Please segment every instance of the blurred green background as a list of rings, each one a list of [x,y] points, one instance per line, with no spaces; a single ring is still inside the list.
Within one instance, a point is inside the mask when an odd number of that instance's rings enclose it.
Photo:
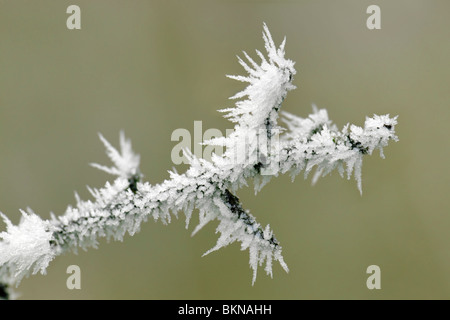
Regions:
[[[19,209],[29,207],[44,218],[63,213],[68,204],[74,204],[74,190],[84,199],[90,198],[85,185],[99,187],[113,178],[87,165],[91,162],[109,163],[96,133],[101,133],[117,146],[121,128],[132,139],[134,148],[141,156],[141,169],[150,183],[162,182],[173,165],[170,159],[171,150],[177,144],[169,139],[176,128],[185,128],[192,132],[195,120],[203,120],[203,129],[218,128],[223,132],[233,126],[215,110],[234,105],[228,98],[243,88],[243,84],[226,78],[225,74],[243,74],[235,56],[245,50],[255,57],[254,49],[263,50],[262,25],[266,21],[277,44],[287,35],[286,56],[297,62],[296,90],[290,93],[283,106],[284,110],[305,116],[310,112],[312,102],[325,109],[340,128],[348,122],[363,125],[366,115],[391,113],[400,117],[397,132],[401,140],[385,149],[385,161],[376,154],[366,158],[363,167],[363,196],[359,194],[355,182],[342,179],[335,173],[321,180],[314,186],[300,177],[292,184],[288,176],[277,177],[255,197],[252,188],[240,190],[237,195],[262,225],[270,223],[282,245],[285,259],[291,269],[288,274],[275,264],[273,280],[261,270],[253,287],[247,254],[236,244],[202,258],[202,254],[216,243],[215,223],[210,224],[194,237],[189,236],[197,220],[185,231],[183,217],[167,226],[150,221],[142,225],[141,232],[120,242],[101,241],[100,248],[58,257],[51,263],[46,276],[38,275],[24,280],[18,289],[24,299],[450,299],[450,225],[449,194],[450,38],[450,1],[377,0],[241,1],[109,1],[0,0],[0,210],[17,223],[20,217]],[[80,5],[82,30],[69,31],[66,27],[66,8],[72,4]],[[381,30],[366,29],[366,9],[371,3],[381,6]],[[66,268],[73,264],[80,265],[82,274],[82,290],[68,290]],[[368,290],[366,268],[373,263],[381,268],[381,290]]]

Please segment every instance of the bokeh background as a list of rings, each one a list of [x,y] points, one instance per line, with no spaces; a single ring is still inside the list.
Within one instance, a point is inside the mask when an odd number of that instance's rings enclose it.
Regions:
[[[261,270],[253,287],[247,254],[236,244],[202,258],[202,254],[216,243],[215,224],[211,223],[194,237],[190,236],[197,219],[185,230],[183,217],[167,226],[150,221],[142,225],[141,232],[120,242],[101,241],[100,248],[58,257],[51,263],[46,276],[36,275],[24,280],[18,289],[23,299],[450,299],[449,121],[450,111],[450,2],[446,0],[420,1],[409,0],[222,1],[106,1],[0,0],[0,210],[17,223],[20,217],[19,209],[29,207],[43,217],[63,213],[67,205],[75,203],[74,190],[85,199],[91,198],[85,186],[99,187],[113,178],[87,165],[91,162],[109,163],[97,135],[99,131],[117,146],[121,128],[132,139],[134,148],[141,156],[141,168],[147,180],[155,184],[166,179],[171,168],[172,132],[179,127],[193,132],[194,121],[203,120],[203,129],[218,128],[223,132],[233,126],[215,110],[234,105],[228,98],[243,88],[243,84],[226,78],[225,74],[239,74],[243,72],[235,57],[245,50],[255,57],[254,49],[263,50],[262,24],[267,23],[277,44],[287,35],[286,56],[297,62],[296,90],[290,93],[283,106],[283,110],[306,116],[314,103],[328,110],[330,116],[340,128],[348,122],[363,125],[366,115],[391,113],[399,116],[398,134],[401,140],[385,149],[386,160],[376,154],[366,158],[363,167],[363,196],[359,194],[355,182],[342,179],[335,173],[320,180],[315,186],[299,177],[292,183],[287,175],[275,179],[256,196],[251,188],[239,190],[239,197],[263,225],[270,223],[282,245],[285,259],[291,269],[288,274],[275,264],[273,280]],[[381,6],[382,29],[371,31],[366,28],[366,9],[371,3]],[[66,27],[66,8],[72,4],[80,5],[82,30],[69,31]],[[81,266],[82,290],[66,289],[66,268],[73,264]],[[366,268],[373,263],[381,268],[381,290],[368,290]]]

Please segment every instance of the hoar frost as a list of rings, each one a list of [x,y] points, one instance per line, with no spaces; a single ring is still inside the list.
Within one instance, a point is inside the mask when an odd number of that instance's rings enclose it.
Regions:
[[[121,241],[126,233],[132,235],[138,231],[141,223],[150,218],[166,224],[180,212],[184,212],[187,229],[194,210],[198,210],[199,224],[194,228],[193,235],[211,221],[219,221],[216,231],[219,235],[216,245],[205,253],[205,255],[238,241],[242,250],[248,250],[254,284],[258,267],[263,266],[266,273],[272,277],[273,261],[278,261],[283,269],[289,271],[284,261],[280,244],[269,225],[262,227],[250,212],[244,209],[239,199],[234,193],[242,186],[247,186],[249,180],[254,180],[256,193],[277,174],[290,173],[293,177],[303,171],[305,178],[315,169],[312,182],[336,169],[344,177],[354,177],[361,192],[361,170],[363,157],[378,149],[383,158],[383,149],[390,140],[398,141],[395,131],[397,117],[391,118],[387,115],[367,117],[363,128],[348,124],[341,130],[329,119],[327,111],[314,106],[312,114],[304,118],[280,110],[288,92],[296,87],[291,83],[296,72],[293,61],[285,58],[285,39],[277,48],[265,24],[263,35],[267,55],[255,51],[261,62],[257,62],[244,52],[247,63],[239,57],[239,62],[249,75],[228,77],[248,84],[246,88],[232,97],[237,100],[235,107],[223,110],[225,117],[235,123],[234,131],[227,137],[212,139],[204,144],[226,147],[224,155],[213,154],[211,163],[186,152],[191,167],[184,173],[170,172],[170,178],[159,184],[152,185],[147,182],[141,182],[142,175],[139,169],[140,157],[133,152],[130,141],[121,132],[120,139],[120,153],[100,134],[101,139],[114,166],[110,167],[94,164],[93,166],[118,177],[113,183],[107,183],[103,188],[90,190],[94,200],[83,201],[76,194],[76,207],[69,206],[64,214],[44,221],[31,211],[23,213],[21,222],[16,227],[2,214],[7,226],[6,231],[0,233],[0,289],[16,285],[27,275],[45,271],[48,265],[56,255],[82,248],[97,247],[99,237]],[[285,128],[280,127],[277,122],[280,112]],[[246,154],[245,161],[236,161],[242,154]],[[271,175],[262,174],[270,167]],[[279,143],[272,143],[276,137]]]
[[[0,273],[5,284],[9,284],[13,281],[18,284],[24,276],[40,272],[44,274],[47,267],[53,259],[55,255],[55,251],[51,247],[51,241],[53,237],[51,222],[43,220],[32,212],[27,213],[22,210],[22,217],[19,225],[15,226],[10,221],[5,215],[1,214],[7,227],[7,231],[0,233],[0,267]]]

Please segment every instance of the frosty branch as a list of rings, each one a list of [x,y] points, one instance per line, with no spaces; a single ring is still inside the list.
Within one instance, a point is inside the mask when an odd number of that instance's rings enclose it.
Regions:
[[[239,62],[247,72],[248,76],[228,76],[233,79],[248,83],[248,87],[231,98],[238,100],[233,108],[221,110],[235,125],[233,133],[227,137],[215,138],[205,143],[211,146],[222,146],[227,151],[222,155],[214,154],[210,162],[187,153],[191,167],[183,174],[170,171],[170,179],[154,185],[141,181],[142,177],[139,169],[140,157],[133,152],[130,141],[121,132],[120,139],[120,152],[100,135],[101,139],[114,166],[110,167],[92,164],[97,168],[117,176],[116,180],[99,189],[89,189],[94,199],[83,201],[76,195],[76,207],[69,206],[63,215],[45,221],[30,210],[22,213],[22,219],[17,227],[2,213],[8,229],[0,234],[0,291],[6,296],[10,287],[19,284],[23,277],[40,272],[45,273],[47,266],[57,255],[82,248],[97,247],[99,238],[121,240],[127,232],[131,235],[138,231],[141,223],[151,217],[166,224],[180,212],[184,212],[187,229],[194,209],[199,211],[199,223],[192,233],[194,234],[211,221],[218,220],[217,231],[220,235],[216,245],[204,255],[238,241],[242,250],[248,250],[255,283],[258,266],[263,266],[267,274],[272,275],[272,261],[278,261],[284,270],[289,271],[283,259],[281,246],[269,226],[263,227],[256,220],[242,205],[235,192],[253,179],[256,193],[273,177],[279,174],[289,173],[294,177],[303,170],[305,178],[316,167],[312,182],[336,169],[349,179],[353,175],[361,192],[361,169],[363,156],[372,154],[375,149],[383,150],[390,140],[398,141],[395,133],[396,117],[391,118],[387,115],[366,118],[364,128],[347,124],[341,131],[329,119],[326,110],[313,107],[313,113],[304,119],[284,111],[281,117],[287,128],[279,127],[278,122],[281,106],[288,92],[296,87],[291,83],[296,72],[293,61],[285,58],[285,39],[277,49],[265,24],[263,37],[267,56],[256,50],[261,62],[257,63],[244,51],[247,62],[239,58]]]

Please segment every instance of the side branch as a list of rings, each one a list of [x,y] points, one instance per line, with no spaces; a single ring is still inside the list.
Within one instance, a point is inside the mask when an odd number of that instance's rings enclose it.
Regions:
[[[255,218],[251,215],[245,210],[243,209],[238,197],[234,196],[228,189],[222,194],[222,198],[224,202],[230,210],[230,211],[236,215],[237,218],[246,224],[248,230],[255,236],[259,237],[260,239],[264,239],[264,231],[259,225],[255,228],[256,222]],[[273,234],[268,240],[269,244],[273,245],[274,247],[279,246],[279,243]]]

